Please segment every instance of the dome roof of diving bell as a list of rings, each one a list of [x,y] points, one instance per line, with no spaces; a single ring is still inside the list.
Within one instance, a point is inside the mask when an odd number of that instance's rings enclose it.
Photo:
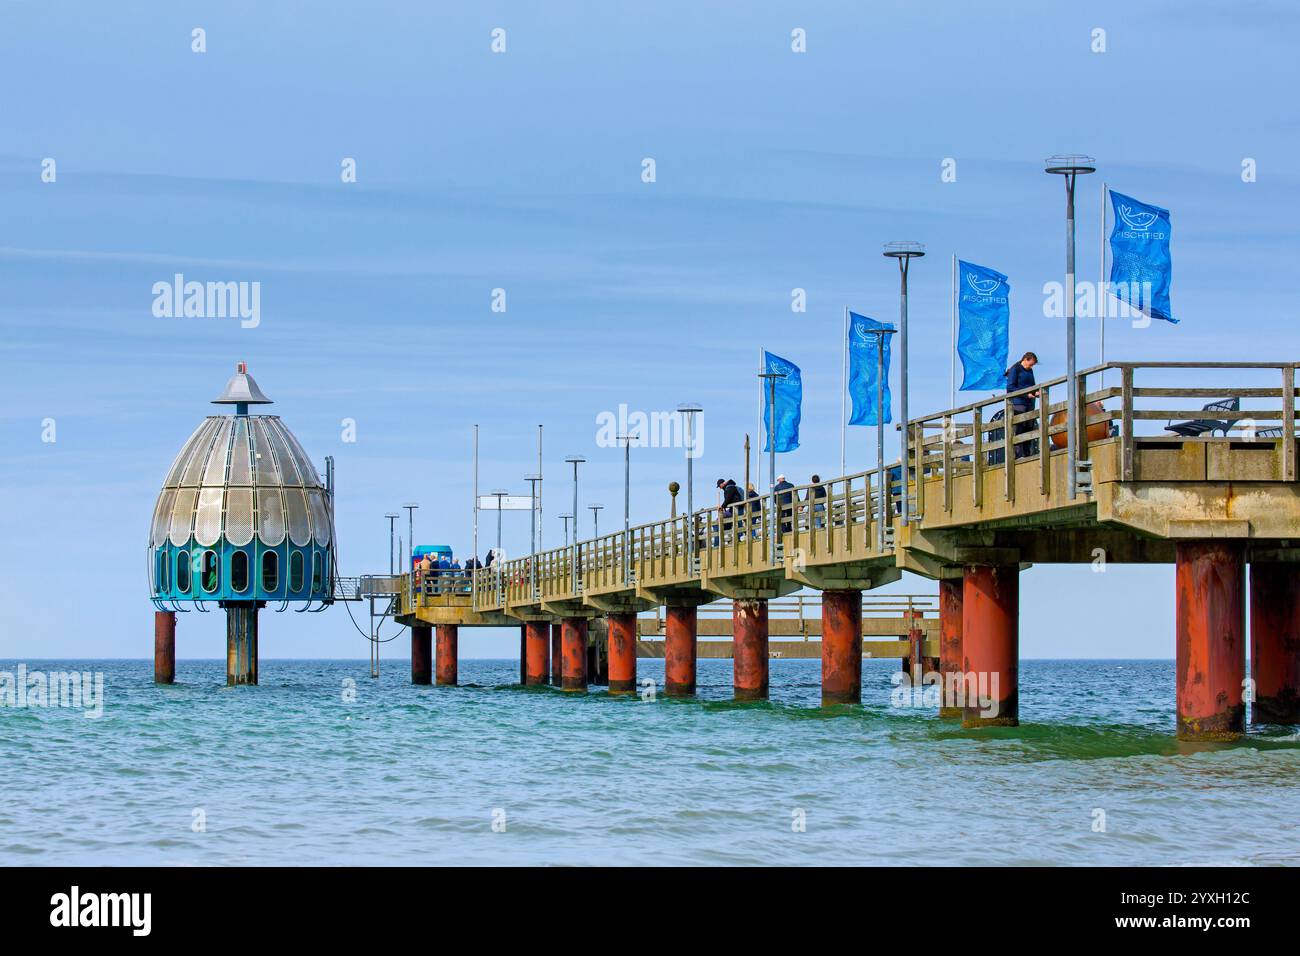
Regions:
[[[287,536],[292,545],[329,547],[334,532],[330,498],[306,451],[276,415],[233,415],[208,416],[188,439],[169,470],[156,503],[149,544],[157,549],[169,541],[180,548],[194,538],[199,546],[210,547],[223,539],[237,548],[249,544],[255,536],[268,548],[282,544]],[[217,403],[265,404],[270,402],[241,365]]]

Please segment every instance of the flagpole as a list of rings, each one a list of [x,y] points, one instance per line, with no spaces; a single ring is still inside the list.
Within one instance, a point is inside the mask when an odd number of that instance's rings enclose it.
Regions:
[[[478,552],[478,531],[479,509],[478,484],[479,478],[479,425],[475,424],[473,430],[473,471],[474,497],[473,520],[473,549],[475,564],[479,565]],[[476,606],[477,596],[477,581],[478,577],[477,568],[471,572],[471,610]]]
[[[957,306],[957,293],[956,288],[958,275],[957,258],[954,252],[952,256],[951,287],[952,291],[951,310],[951,342],[950,365],[950,408],[955,408],[955,374],[958,313]]]
[[[846,411],[847,389],[848,359],[849,309],[847,304],[844,308],[844,331],[842,343],[842,378],[841,401],[841,438],[840,475],[846,475]]]
[[[1107,302],[1105,293],[1106,283],[1106,232],[1108,184],[1104,182],[1101,194],[1100,275],[1098,286],[1098,300],[1100,359],[1101,364],[1105,365],[1105,325]]]
[[[763,420],[765,404],[765,397],[760,383],[760,406],[759,410],[758,435],[763,436]],[[760,444],[760,451],[756,456],[758,467],[758,487],[762,488],[763,468],[763,462]],[[759,356],[758,371],[760,377],[765,370],[763,358],[765,349],[759,345],[758,356]],[[774,444],[769,433],[768,438],[769,443]]]

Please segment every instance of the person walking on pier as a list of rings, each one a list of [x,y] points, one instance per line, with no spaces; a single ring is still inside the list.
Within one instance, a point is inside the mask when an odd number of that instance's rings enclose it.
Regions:
[[[437,592],[440,593],[448,589],[448,585],[450,576],[451,564],[449,557],[445,554],[438,557],[436,566]]]
[[[826,509],[825,500],[827,496],[827,491],[818,474],[812,474],[811,479],[811,486],[806,494],[806,498],[811,505],[810,509],[813,527],[819,529],[825,527],[825,518],[824,513]]]
[[[724,535],[732,526],[733,505],[743,501],[744,496],[734,479],[726,479],[718,478],[717,487],[721,490],[722,500],[719,506],[719,532]]]
[[[433,567],[433,563],[429,554],[426,554],[415,563],[415,572],[416,589],[430,593],[429,589],[433,588],[430,580]]]
[[[1033,369],[1039,360],[1033,351],[1027,351],[1019,362],[1011,366],[1005,373],[1007,381],[1007,393],[1013,393],[1036,385]],[[1034,391],[1011,399],[1012,413],[1017,415],[1032,411],[1038,392]],[[1019,459],[1035,454],[1037,441],[1015,443],[1015,458]],[[1017,434],[1035,430],[1038,426],[1032,421],[1015,423],[1013,432]]]
[[[761,522],[761,515],[762,505],[753,483],[749,482],[746,487],[746,504],[741,510],[748,515],[745,525],[749,532],[754,535],[759,535],[758,529]]]
[[[777,482],[773,489],[777,492],[777,501],[780,514],[781,526],[781,534],[790,533],[791,527],[790,519],[793,511],[792,507],[794,498],[793,485],[787,481],[786,476],[783,474],[778,476]]]

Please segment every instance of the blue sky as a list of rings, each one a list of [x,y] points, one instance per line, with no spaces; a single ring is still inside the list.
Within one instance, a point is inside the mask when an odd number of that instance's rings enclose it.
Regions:
[[[743,433],[755,430],[757,348],[763,345],[801,364],[805,386],[802,447],[779,466],[797,480],[838,471],[841,308],[892,319],[897,277],[879,243],[906,237],[929,245],[912,278],[912,413],[947,405],[950,254],[1005,271],[1013,282],[1011,351],[1036,350],[1045,376],[1062,371],[1063,331],[1042,316],[1040,287],[1061,272],[1061,184],[1040,171],[1044,155],[1077,150],[1099,157],[1100,174],[1080,186],[1079,274],[1097,275],[1099,183],[1173,210],[1174,306],[1182,325],[1108,331],[1111,358],[1260,360],[1292,356],[1298,184],[1294,46],[1300,15],[1289,3],[895,4],[675,3],[42,3],[0,2],[0,75],[7,93],[0,153],[0,344],[9,392],[0,412],[1,657],[143,657],[151,646],[143,551],[154,497],[169,462],[242,359],[313,457],[336,456],[342,572],[387,569],[387,510],[418,500],[417,541],[469,548],[472,424],[482,424],[482,484],[526,493],[537,423],[546,425],[547,540],[559,540],[565,454],[584,453],[582,502],[603,501],[610,526],[621,519],[621,452],[595,446],[596,416],[624,404],[649,412],[696,400],[707,409],[696,494],[703,500],[717,475],[741,475]],[[1024,657],[1172,657],[1172,568],[1036,567],[1021,582]],[[261,325],[247,330],[234,320],[154,318],[151,287],[179,271],[189,279],[261,282]],[[262,657],[364,657],[366,647],[338,608],[326,615],[264,615]],[[679,449],[634,451],[633,522],[665,515],[667,481],[685,479]],[[215,658],[224,652],[220,617],[182,617],[178,656]],[[515,654],[513,635],[466,632],[461,648],[472,657]],[[872,430],[852,430],[850,470],[871,465]],[[507,548],[527,549],[527,515],[507,515]],[[1079,353],[1096,355],[1096,329],[1083,325]],[[893,590],[933,593],[933,583],[908,578]],[[807,313],[790,312],[794,287],[807,289]],[[357,183],[339,181],[343,158],[356,159]],[[490,311],[492,289],[506,289],[507,312]],[[207,53],[191,52],[193,28],[206,29]],[[642,158],[655,158],[657,182],[641,182]],[[491,30],[506,30],[506,53],[491,53]],[[806,30],[807,53],[791,52],[792,29]],[[943,159],[957,160],[957,182],[940,181]],[[43,419],[56,419],[57,442],[41,442]],[[342,442],[342,419],[356,419],[357,442]],[[1242,159],[1257,161],[1258,181],[1242,182]],[[1106,30],[1106,53],[1091,52],[1093,29]],[[41,182],[43,159],[56,160],[57,181]]]

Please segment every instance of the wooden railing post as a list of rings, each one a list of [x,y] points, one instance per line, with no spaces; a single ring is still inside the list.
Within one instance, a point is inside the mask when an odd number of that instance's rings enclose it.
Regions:
[[[1040,486],[1041,494],[1045,497],[1051,494],[1051,442],[1050,435],[1049,386],[1044,386],[1039,389],[1039,427]]]
[[[1123,481],[1133,481],[1133,367],[1125,366],[1121,373],[1121,476]]]
[[[1015,496],[1015,444],[1013,439],[1015,411],[1010,398],[1004,398],[1003,418],[1004,424],[1003,432],[1004,490],[1005,501],[1014,502]]]
[[[982,479],[984,467],[982,408],[978,406],[973,409],[973,426],[974,430],[972,449],[973,502],[976,508],[982,508]]]
[[[953,420],[950,416],[945,416],[943,420],[943,460],[942,458],[944,508],[945,512],[952,512],[952,450],[954,425]]]
[[[1296,481],[1295,399],[1295,365],[1287,365],[1282,368],[1282,438],[1281,446],[1282,464],[1280,472],[1283,481]]]
[[[1077,374],[1076,379],[1076,394],[1078,398],[1078,421],[1076,427],[1077,443],[1076,460],[1080,461],[1088,459],[1089,448],[1088,437],[1088,406],[1086,384],[1086,374]]]

